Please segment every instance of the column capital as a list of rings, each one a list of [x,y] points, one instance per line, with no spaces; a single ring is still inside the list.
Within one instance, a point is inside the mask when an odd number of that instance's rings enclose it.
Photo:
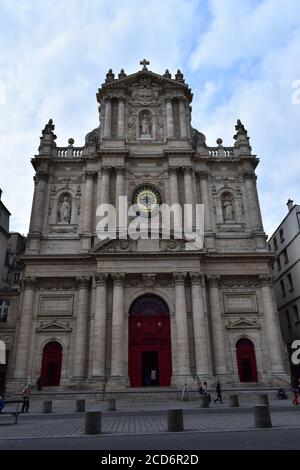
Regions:
[[[111,167],[103,166],[101,169],[102,175],[105,174],[105,175],[109,175],[111,170]]]
[[[243,176],[245,180],[248,179],[255,181],[257,180],[257,178],[256,174],[252,171],[247,171],[243,173]]]
[[[37,172],[35,176],[36,181],[38,182],[42,180],[46,181],[48,180],[50,175],[49,172],[40,170],[40,171]]]
[[[259,282],[262,288],[263,287],[272,287],[273,283],[272,275],[268,274],[263,274],[258,276]]]
[[[83,276],[81,277],[77,277],[76,280],[78,288],[88,288],[90,283],[90,277]]]
[[[115,167],[116,174],[123,175],[124,175],[125,167],[119,166],[117,167]]]
[[[184,283],[187,273],[185,272],[177,272],[173,273],[173,278],[175,285],[184,285]]]
[[[24,288],[29,289],[35,289],[37,285],[37,279],[36,277],[28,276],[23,279],[23,284]]]
[[[208,178],[208,172],[206,171],[201,170],[197,171],[197,173],[200,179],[207,180]]]
[[[94,277],[95,277],[95,281],[97,286],[101,286],[106,285],[106,282],[108,277],[108,273],[96,273]]]
[[[192,167],[188,166],[186,166],[182,167],[182,168],[185,175],[192,175],[193,169],[192,171]]]
[[[85,172],[85,178],[88,179],[95,179],[97,172],[93,171],[89,171],[89,170]]]
[[[169,170],[170,175],[176,175],[177,177],[178,168],[179,167],[170,167]]]
[[[112,273],[111,276],[113,280],[114,284],[114,286],[119,286],[123,285],[123,282],[125,278],[125,273]]]
[[[218,287],[221,276],[213,274],[214,275],[207,275],[207,279],[208,281],[209,287]]]
[[[202,274],[200,273],[195,272],[191,272],[189,273],[192,285],[199,285],[203,286],[204,285],[203,278]]]

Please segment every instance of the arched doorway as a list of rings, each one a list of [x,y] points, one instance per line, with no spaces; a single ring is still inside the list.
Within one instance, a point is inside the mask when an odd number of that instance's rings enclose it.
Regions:
[[[257,382],[257,370],[255,352],[253,344],[250,340],[246,338],[242,338],[236,343],[236,347],[237,361],[239,377],[241,382]]]
[[[152,386],[169,386],[172,372],[171,349],[170,322],[169,310],[167,304],[161,297],[151,294],[147,294],[137,298],[132,304],[129,313],[129,360],[128,369],[131,387]]]
[[[62,358],[62,346],[57,342],[53,341],[46,344],[44,348],[43,353],[41,372],[41,384],[44,386],[58,386],[60,383],[61,370]]]

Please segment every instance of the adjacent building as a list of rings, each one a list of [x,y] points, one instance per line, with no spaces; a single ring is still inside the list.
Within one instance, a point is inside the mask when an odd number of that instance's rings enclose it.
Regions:
[[[238,119],[233,146],[224,146],[220,137],[216,146],[208,145],[204,134],[191,126],[192,93],[179,69],[173,78],[167,69],[162,76],[147,69],[148,62],[143,60],[142,69],[130,76],[121,70],[117,78],[110,69],[97,94],[100,124],[86,135],[84,147],[76,147],[71,137],[66,147],[57,147],[52,119],[43,128],[38,154],[31,160],[36,173],[30,227],[23,262],[24,267],[17,335],[8,386],[19,390],[24,381],[34,382],[40,376],[43,385],[61,388],[125,390],[150,386],[182,388],[183,384],[197,384],[197,378],[242,386],[250,383],[275,384],[286,376],[283,350],[273,290],[271,264],[274,255],[268,251],[257,194],[255,170],[259,161],[252,151],[245,126]],[[129,205],[135,204],[135,215],[150,221],[157,217],[162,204],[204,205],[204,245],[188,249],[188,241],[184,234],[174,236],[178,221],[173,218],[171,234],[166,240],[163,234],[165,227],[161,226],[158,238],[124,236],[122,219],[117,218],[116,239],[98,237],[99,210],[105,203],[117,207],[121,195]]]
[[[300,205],[294,204],[290,199],[287,204],[288,208],[288,213],[270,238],[268,244],[269,250],[276,252],[276,258],[273,264],[273,275],[276,299],[278,310],[282,336],[290,357],[291,355],[291,344],[296,339],[300,339]],[[300,367],[291,364],[291,372],[294,377],[300,378]]]
[[[2,191],[0,189],[0,339],[1,343],[0,346],[0,395],[5,393],[5,384],[9,369],[12,365],[12,352],[18,313],[21,270],[21,266],[17,260],[18,256],[24,253],[25,245],[25,240],[23,236],[16,232],[9,232],[9,223],[10,213],[1,200],[1,195]]]

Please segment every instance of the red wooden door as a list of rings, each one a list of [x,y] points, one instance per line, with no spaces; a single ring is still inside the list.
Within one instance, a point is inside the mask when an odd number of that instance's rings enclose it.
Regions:
[[[172,372],[171,349],[170,326],[170,316],[166,315],[153,315],[149,316],[135,315],[129,317],[129,362],[128,369],[131,386],[136,387],[151,385],[149,377],[152,369],[156,370],[157,379],[154,385],[165,386],[169,386]]]
[[[257,382],[257,370],[255,352],[252,342],[248,338],[243,338],[238,341],[236,345],[237,362],[240,381],[243,382]]]
[[[41,384],[44,386],[58,386],[60,382],[61,371],[62,357],[62,349],[61,345],[57,342],[49,342],[44,348],[43,355],[41,371]]]

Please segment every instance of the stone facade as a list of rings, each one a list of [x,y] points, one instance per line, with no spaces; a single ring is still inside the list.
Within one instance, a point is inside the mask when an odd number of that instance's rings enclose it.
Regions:
[[[183,383],[193,384],[196,376],[204,380],[222,379],[223,383],[240,383],[242,373],[237,362],[237,341],[248,338],[253,346],[259,384],[272,383],[285,375],[282,347],[274,298],[270,265],[272,257],[268,251],[260,213],[255,172],[259,160],[252,154],[247,133],[241,121],[237,122],[233,147],[224,147],[220,138],[214,147],[208,146],[204,135],[191,126],[191,109],[192,93],[179,70],[173,79],[169,72],[159,75],[148,70],[144,60],[142,71],[127,76],[122,69],[117,79],[110,69],[97,95],[100,125],[87,135],[84,147],[75,147],[73,138],[66,147],[57,147],[52,119],[43,129],[38,155],[31,160],[36,172],[31,220],[24,262],[24,275],[19,316],[17,345],[9,385],[14,389],[26,380],[35,381],[41,374],[44,349],[49,342],[58,342],[63,352],[59,388],[100,389],[106,382],[109,389],[130,388],[128,323],[133,302],[142,295],[156,295],[169,307],[172,368],[171,385],[182,388]],[[172,239],[140,240],[122,239],[99,241],[96,235],[97,218],[96,209],[102,203],[115,204],[121,194],[131,201],[135,190],[140,184],[152,184],[166,204],[179,203],[204,204],[205,240],[202,250],[186,251],[182,240]]]

